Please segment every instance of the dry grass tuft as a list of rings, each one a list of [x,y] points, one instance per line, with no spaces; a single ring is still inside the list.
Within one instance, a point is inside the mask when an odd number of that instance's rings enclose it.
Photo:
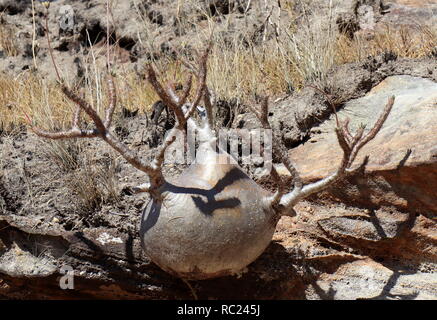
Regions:
[[[433,51],[437,43],[437,30],[425,25],[418,25],[414,27],[410,26],[402,26],[396,29],[386,24],[382,31],[370,36],[370,39],[366,39],[366,35],[363,34],[355,36],[353,40],[344,35],[339,36],[336,43],[336,63],[340,64],[352,62],[358,62],[369,56],[374,56],[386,52],[391,52],[402,58],[420,58],[430,56]]]
[[[108,154],[96,157],[97,153],[102,153],[89,146],[89,142],[78,139],[68,139],[66,140],[41,140],[41,145],[38,149],[38,152],[51,163],[57,166],[61,174],[57,177],[61,182],[60,184],[66,187],[70,193],[74,195],[78,202],[77,207],[82,215],[86,215],[94,211],[99,208],[104,204],[111,203],[117,203],[120,199],[120,190],[117,175],[117,162],[116,157]],[[47,183],[50,184],[54,182],[48,178]]]
[[[78,162],[79,167],[75,171],[70,174],[71,179],[66,180],[66,185],[78,198],[80,202],[80,206],[85,213],[89,213],[95,211],[96,208],[100,208],[103,204],[112,203],[117,203],[120,199],[120,193],[119,182],[116,175],[116,167],[115,160],[109,159],[106,161],[97,163],[89,152],[85,151],[82,155]]]
[[[49,128],[55,126],[54,122],[62,124],[71,112],[70,108],[59,89],[55,84],[46,84],[40,77],[27,73],[14,78],[7,75],[0,75],[0,112],[2,116],[0,119],[0,129],[6,130],[10,130],[19,123],[23,123],[25,119],[24,115],[27,114],[31,117],[46,122],[50,122]]]
[[[18,47],[15,41],[15,38],[18,31],[16,27],[7,24],[2,22],[2,13],[0,13],[0,50],[3,51],[6,56],[17,56],[19,53]]]

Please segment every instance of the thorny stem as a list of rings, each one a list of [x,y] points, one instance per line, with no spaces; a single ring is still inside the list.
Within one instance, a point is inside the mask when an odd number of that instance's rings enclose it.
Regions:
[[[281,161],[284,166],[289,172],[292,178],[292,182],[295,190],[300,190],[302,187],[302,182],[299,174],[296,169],[294,165],[289,158],[287,152],[281,143],[277,139],[274,135],[272,138],[272,149],[273,155]],[[272,130],[268,117],[269,113],[268,97],[264,97],[261,104],[260,110],[256,110],[255,108],[249,107],[259,120],[264,129]],[[278,189],[271,201],[271,204],[274,208],[278,205],[281,198],[283,196],[287,193],[287,189],[284,184],[281,178],[272,164],[271,176],[277,185]]]
[[[286,209],[292,208],[298,201],[310,195],[325,189],[347,173],[351,171],[350,169],[360,149],[366,144],[374,138],[381,129],[389,114],[393,106],[395,100],[395,96],[391,96],[388,101],[383,111],[371,130],[364,136],[364,127],[361,127],[351,139],[349,137],[350,134],[348,126],[348,121],[336,128],[337,137],[339,144],[343,151],[343,157],[340,166],[334,173],[327,177],[316,182],[305,185],[302,189],[297,191],[295,190],[283,196],[280,202],[281,205]],[[367,155],[363,164],[367,164],[368,158]]]

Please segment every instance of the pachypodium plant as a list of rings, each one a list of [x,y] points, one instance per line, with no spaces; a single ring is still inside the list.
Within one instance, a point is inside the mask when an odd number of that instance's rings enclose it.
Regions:
[[[338,122],[335,131],[343,156],[337,170],[320,181],[304,184],[297,170],[288,157],[284,146],[273,135],[271,148],[274,159],[279,159],[291,175],[291,184],[285,184],[275,168],[271,166],[270,174],[277,187],[274,193],[265,190],[247,175],[227,151],[217,146],[214,124],[214,108],[207,85],[207,61],[211,46],[198,55],[196,67],[190,62],[186,62],[190,71],[181,94],[178,95],[171,84],[165,86],[158,80],[153,66],[147,66],[147,78],[161,100],[175,116],[175,124],[156,151],[154,159],[148,163],[118,139],[111,129],[112,122],[117,100],[113,76],[109,72],[107,77],[108,105],[103,118],[86,102],[61,82],[62,90],[66,97],[77,105],[70,130],[56,132],[49,132],[32,126],[33,132],[42,137],[52,139],[85,138],[100,138],[115,150],[131,165],[148,175],[150,180],[132,190],[150,193],[150,199],[142,214],[140,234],[143,249],[153,262],[171,274],[184,279],[204,279],[238,273],[257,258],[270,243],[278,221],[283,215],[295,216],[293,208],[300,200],[327,188],[350,171],[360,149],[377,135],[392,109],[394,97],[389,98],[388,102],[374,126],[367,133],[362,125],[354,135],[349,131],[348,120]],[[166,151],[175,140],[178,133],[185,130],[187,125],[195,127],[199,134],[199,144],[195,161],[178,177],[164,177],[163,168]],[[259,108],[252,108],[264,129],[271,129],[268,117],[268,101],[266,97]],[[94,124],[94,129],[81,129],[81,113],[86,114]],[[193,86],[193,76],[197,78],[192,103],[188,102]],[[199,121],[194,120],[193,115],[200,110],[205,110],[199,113]]]

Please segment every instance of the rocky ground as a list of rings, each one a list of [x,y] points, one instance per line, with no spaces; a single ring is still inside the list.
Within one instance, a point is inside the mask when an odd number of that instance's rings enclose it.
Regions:
[[[291,8],[295,13],[294,22],[298,24],[308,18],[305,4],[309,3],[312,11],[323,17],[330,14],[340,30],[349,35],[364,35],[369,38],[388,28],[401,28],[406,26],[414,33],[422,22],[431,27],[435,27],[437,23],[435,12],[437,5],[435,0],[412,1],[400,0],[383,1],[379,0],[359,0],[333,1],[334,9],[330,10],[328,1],[283,1],[280,11],[276,1],[218,0],[179,1],[177,6],[171,1],[131,0],[133,1],[118,1],[112,8],[109,24],[110,42],[116,44],[113,49],[113,59],[121,69],[131,69],[140,71],[145,62],[168,55],[174,55],[176,50],[188,50],[192,47],[198,47],[199,40],[206,41],[198,33],[208,29],[207,17],[214,17],[214,34],[229,45],[236,34],[251,43],[255,43],[273,38],[282,22],[290,18],[285,12]],[[90,57],[90,46],[98,47],[103,45],[106,38],[108,24],[105,5],[97,0],[73,1],[60,0],[52,2],[48,15],[48,28],[58,63],[62,66],[63,77],[70,80],[83,76],[85,66],[89,61],[104,54],[104,50],[95,57]],[[10,55],[4,48],[0,53],[0,69],[15,76],[27,70],[37,71],[39,75],[51,78],[55,77],[47,48],[45,23],[46,9],[36,0],[33,11],[31,1],[0,0],[0,24],[5,27],[6,37],[13,41]],[[276,24],[270,20],[266,21],[266,16],[276,20]]]
[[[335,100],[339,118],[350,117],[353,129],[363,122],[370,127],[389,96],[396,95],[396,101],[391,114],[378,136],[362,150],[358,165],[364,155],[370,155],[366,170],[357,170],[328,190],[296,205],[297,216],[281,218],[273,240],[261,257],[236,276],[190,282],[200,299],[437,299],[437,83],[437,67],[435,55],[419,59],[404,59],[388,53],[333,68],[329,74],[329,96],[310,86],[272,102],[270,117],[275,132],[289,149],[289,153],[306,182],[323,178],[337,166],[341,155],[333,130],[335,119],[330,101]],[[146,195],[132,195],[127,187],[139,184],[144,178],[101,142],[93,140],[54,143],[41,140],[24,127],[0,134],[0,297],[8,299],[98,298],[149,299],[192,299],[192,292],[184,282],[163,272],[141,252],[138,231],[141,210],[148,199]],[[193,36],[185,26],[180,30],[167,1],[123,1],[112,14],[117,20],[116,36],[120,45],[120,62],[133,69],[153,54],[157,55]],[[338,25],[356,33],[376,33],[384,21],[399,26],[421,18],[435,24],[437,1],[343,1],[338,12]],[[63,70],[80,77],[79,61],[86,47],[85,30],[92,30],[93,42],[99,42],[106,28],[103,8],[96,0],[74,2],[76,24],[73,30],[59,30],[55,16],[49,21],[56,33],[53,46],[61,58]],[[6,73],[16,74],[32,67],[31,33],[31,3],[27,1],[0,1],[1,17],[21,30],[20,55],[0,57],[0,64]],[[115,130],[126,144],[149,157],[162,137],[167,121],[163,113],[157,126],[151,124],[150,115],[125,112],[118,117]],[[219,18],[230,14],[245,17],[235,28],[247,27],[247,33],[254,35],[265,18],[261,0],[247,11],[247,1],[235,1],[235,6],[210,6],[211,1],[199,1],[202,7]],[[154,49],[160,51],[155,53],[141,44],[137,35],[143,32],[130,15],[122,14],[139,7],[150,23],[157,25]],[[36,20],[39,40],[38,63],[40,72],[49,74],[50,62],[43,41],[43,9],[38,5]],[[258,128],[256,120],[243,106],[233,113],[230,125],[235,128]],[[60,268],[70,265],[75,271],[74,290],[59,289]],[[203,22],[198,8],[185,6],[184,16]],[[168,165],[166,175],[179,174],[185,167]],[[270,182],[250,171],[251,176],[270,189]],[[56,13],[68,1],[58,1],[51,5]],[[326,10],[325,1],[314,1],[314,5]],[[67,155],[60,156],[58,150],[68,150]]]

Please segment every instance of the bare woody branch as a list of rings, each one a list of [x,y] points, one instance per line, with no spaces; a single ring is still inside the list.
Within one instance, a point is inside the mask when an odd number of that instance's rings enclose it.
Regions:
[[[188,78],[181,97],[178,97],[171,85],[168,85],[166,90],[164,87],[157,79],[156,74],[152,66],[150,64],[147,70],[148,74],[148,79],[152,85],[155,91],[163,102],[166,105],[174,112],[177,120],[177,128],[182,129],[186,123],[187,119],[191,117],[194,111],[199,104],[207,88],[206,84],[207,70],[207,60],[212,45],[211,42],[204,52],[199,58],[199,68],[194,70],[197,80],[197,88],[194,100],[186,114],[181,108],[185,105],[190,93],[192,86],[192,75]],[[211,109],[208,114],[212,114]],[[212,108],[210,103],[208,107]]]
[[[357,131],[355,135],[352,135],[349,128],[349,118],[342,122],[338,121],[336,132],[338,142],[343,151],[343,156],[339,167],[336,172],[325,178],[319,181],[303,186],[301,178],[282,145],[273,136],[272,147],[273,155],[281,161],[291,175],[292,179],[293,189],[287,193],[287,189],[273,165],[272,167],[271,176],[279,188],[270,200],[273,207],[280,207],[284,214],[292,210],[293,206],[300,200],[314,193],[321,191],[325,189],[345,174],[351,171],[351,167],[357,155],[361,148],[375,137],[382,127],[388,116],[394,104],[395,96],[389,97],[389,99],[381,115],[371,130],[364,136],[365,127],[361,126]],[[268,117],[268,98],[264,98],[260,110],[252,108],[251,109],[261,123],[264,129],[271,129]],[[364,166],[368,159],[366,156]]]
[[[147,174],[150,178],[150,182],[147,186],[143,185],[139,190],[149,192],[153,195],[154,191],[166,182],[162,173],[165,152],[170,145],[175,141],[178,130],[183,129],[192,114],[192,112],[186,110],[185,105],[192,89],[192,75],[187,78],[181,97],[178,96],[170,85],[165,89],[158,80],[155,71],[150,65],[148,68],[148,79],[155,90],[161,99],[175,114],[177,122],[165,139],[163,143],[157,151],[154,159],[151,164],[143,162],[136,154],[114,136],[110,130],[117,101],[116,91],[113,78],[110,74],[107,79],[107,85],[108,105],[105,112],[105,120],[102,119],[92,106],[64,85],[61,88],[66,97],[77,105],[76,109],[73,116],[71,129],[65,131],[55,132],[46,131],[33,126],[31,128],[35,134],[45,138],[56,139],[79,138],[90,138],[99,137],[107,143],[123,157],[126,161],[139,170]],[[206,71],[207,59],[210,47],[209,46],[200,59],[200,64],[199,73],[196,75],[198,84],[194,101],[189,110],[194,110],[200,102],[207,88],[206,83]],[[96,127],[92,129],[80,129],[80,117],[82,112],[88,115]]]
[[[46,138],[53,139],[80,138],[90,138],[99,137],[106,142],[119,153],[133,166],[149,175],[154,184],[163,184],[162,172],[143,162],[125,145],[119,141],[110,131],[111,122],[116,103],[116,99],[115,88],[112,77],[108,77],[108,83],[109,106],[106,111],[106,118],[104,122],[94,109],[84,100],[78,96],[65,86],[62,86],[62,90],[66,97],[76,104],[77,108],[74,114],[71,129],[66,131],[54,132],[45,131],[33,126],[32,131],[39,136]],[[79,128],[80,115],[81,111],[85,112],[91,119],[95,125],[94,129],[87,130]]]
[[[380,130],[381,129],[389,114],[393,106],[395,100],[395,96],[391,96],[388,101],[380,117],[375,124],[373,128],[369,131],[367,135],[362,138],[363,139],[359,138],[351,153],[351,158],[347,166],[351,166],[353,161],[354,161],[360,149],[366,144],[373,139]]]
[[[349,120],[347,119],[336,128],[336,133],[339,144],[343,151],[343,157],[341,163],[336,172],[321,180],[304,186],[299,190],[295,189],[281,198],[280,205],[284,207],[286,211],[291,208],[300,200],[310,195],[325,189],[344,175],[351,170],[351,167],[360,149],[375,137],[382,127],[392,109],[395,99],[394,95],[388,99],[387,104],[372,129],[364,136],[364,126],[360,127],[355,135],[350,134],[349,125]],[[366,156],[364,164],[367,162],[368,158]]]
[[[179,103],[180,105],[184,105],[186,103],[191,91],[192,87],[192,81],[193,77],[194,76],[190,75],[189,76],[186,83],[185,84],[183,89],[183,93],[180,99]]]
[[[72,92],[69,88],[64,85],[63,84],[62,89],[63,93],[73,102],[75,103],[89,116],[96,126],[97,131],[101,134],[103,134],[106,130],[106,128],[103,122],[100,117],[94,109],[84,100]]]
[[[152,66],[150,64],[147,70],[148,74],[148,79],[155,91],[163,102],[173,111],[176,117],[177,121],[182,126],[184,122],[184,115],[181,109],[181,105],[175,100],[169,92],[172,88],[165,90],[161,83],[157,79],[156,74]]]
[[[200,60],[200,66],[199,70],[197,74],[198,86],[194,101],[193,102],[191,106],[185,115],[185,119],[187,119],[191,117],[194,111],[199,104],[201,100],[204,95],[204,93],[206,86],[207,64],[207,59],[209,51],[207,50]]]
[[[191,113],[185,114],[183,108],[190,94],[192,86],[192,76],[190,75],[185,85],[182,96],[178,97],[170,85],[166,90],[160,83],[152,66],[150,64],[147,70],[149,81],[165,105],[173,111],[177,120],[175,126],[165,140],[163,144],[159,149],[151,165],[139,159],[136,154],[120,141],[112,134],[110,129],[117,100],[116,91],[112,75],[108,75],[107,82],[108,105],[105,112],[105,116],[104,121],[91,106],[91,105],[77,95],[66,86],[62,84],[50,44],[50,39],[47,31],[47,39],[52,60],[59,81],[62,85],[62,90],[66,97],[77,105],[76,109],[73,116],[71,129],[65,131],[55,132],[51,132],[32,126],[30,119],[28,119],[34,133],[45,138],[55,139],[78,138],[91,138],[98,137],[103,140],[124,157],[126,161],[139,170],[144,172],[150,177],[150,182],[147,187],[141,188],[145,191],[149,192],[153,195],[155,190],[166,182],[162,174],[162,167],[164,160],[164,155],[167,148],[172,144],[176,137],[177,129],[185,128],[186,121],[190,119]],[[195,100],[192,106],[193,110],[195,109],[202,98],[207,87],[206,86],[207,58],[212,45],[211,40],[208,46],[204,53],[200,58],[200,68],[197,74],[198,84]],[[81,112],[85,112],[91,119],[95,125],[94,129],[86,130],[80,128],[80,120]],[[107,52],[106,56],[108,72],[110,69],[109,30],[109,25],[110,3],[107,1],[106,7],[107,11]],[[46,27],[48,18],[46,13]]]
[[[198,52],[197,54],[199,63],[199,67],[194,66],[192,63],[182,58],[179,59],[185,67],[193,73],[196,74],[197,80],[199,84],[197,93],[193,103],[191,107],[185,115],[186,119],[187,119],[191,116],[203,97],[204,104],[206,111],[207,123],[210,128],[213,128],[214,118],[213,107],[211,101],[211,95],[209,90],[206,85],[207,67],[207,60],[209,55],[212,48],[212,41],[210,41],[206,49],[201,56]]]

